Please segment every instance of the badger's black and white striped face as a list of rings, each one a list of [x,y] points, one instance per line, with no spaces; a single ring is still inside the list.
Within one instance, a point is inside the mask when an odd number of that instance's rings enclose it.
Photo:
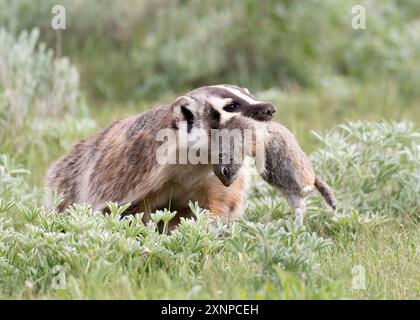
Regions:
[[[268,121],[272,119],[275,112],[275,108],[272,104],[258,100],[250,93],[248,89],[232,85],[212,85],[198,88],[187,94],[206,105],[211,105],[220,115],[220,121],[224,122],[228,120],[239,113],[246,117],[252,118],[259,121]]]

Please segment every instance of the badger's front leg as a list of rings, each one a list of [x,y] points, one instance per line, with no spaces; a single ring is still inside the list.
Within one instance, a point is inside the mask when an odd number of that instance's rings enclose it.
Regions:
[[[243,169],[240,173],[234,183],[230,187],[225,187],[216,176],[212,175],[209,176],[206,183],[194,192],[189,200],[193,202],[197,201],[200,207],[209,211],[211,215],[221,218],[225,222],[227,223],[233,219],[242,216],[245,210],[245,204],[250,184],[250,179],[249,172]],[[173,211],[177,211],[176,216],[169,222],[169,232],[174,231],[181,221],[181,218],[191,219],[195,219],[195,216],[189,207],[187,202],[185,202],[183,207],[181,208],[177,206],[173,207]]]
[[[228,187],[224,186],[216,176],[213,176],[208,179],[208,183],[204,191],[204,196],[202,200],[202,207],[207,209],[215,216],[222,218],[226,223],[233,219],[241,217],[244,213],[246,205],[246,201],[251,183],[251,177],[248,168],[244,166],[241,169],[235,181]]]

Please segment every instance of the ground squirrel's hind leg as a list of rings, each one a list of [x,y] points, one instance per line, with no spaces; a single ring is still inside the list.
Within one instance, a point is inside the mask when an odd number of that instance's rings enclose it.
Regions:
[[[296,218],[295,220],[297,225],[302,226],[303,224],[304,216],[306,209],[304,198],[299,195],[294,194],[290,193],[284,193],[284,195],[289,205],[295,212]]]
[[[318,190],[324,199],[326,203],[330,206],[334,213],[335,213],[337,205],[337,202],[332,191],[330,187],[323,179],[318,176],[316,176],[315,182],[315,186]]]

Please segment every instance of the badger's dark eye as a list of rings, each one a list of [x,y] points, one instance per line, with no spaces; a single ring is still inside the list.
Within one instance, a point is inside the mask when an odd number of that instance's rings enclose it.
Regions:
[[[223,109],[228,112],[234,112],[240,107],[239,103],[235,102],[234,102],[227,104]]]

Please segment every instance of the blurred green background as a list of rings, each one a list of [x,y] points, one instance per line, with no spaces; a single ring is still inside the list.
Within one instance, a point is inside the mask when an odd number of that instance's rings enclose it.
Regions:
[[[284,90],[323,89],[331,95],[340,94],[352,99],[350,90],[371,90],[369,83],[373,82],[383,89],[384,98],[378,93],[377,99],[387,100],[386,94],[401,93],[407,103],[419,94],[415,91],[420,84],[419,55],[420,45],[420,2],[416,0],[378,0],[362,1],[340,0],[304,1],[245,0],[241,1],[146,0],[138,1],[130,0],[118,1],[64,0],[58,2],[66,8],[67,28],[62,35],[62,54],[70,57],[81,73],[82,87],[93,101],[138,102],[145,99],[155,101],[166,95],[173,95],[207,83],[236,83],[256,91],[278,88]],[[40,28],[42,41],[52,48],[56,48],[56,32],[50,27],[52,16],[51,9],[57,0],[0,0],[0,22],[10,31],[16,33],[24,29]],[[366,8],[366,30],[352,30],[352,7],[363,3]]]

